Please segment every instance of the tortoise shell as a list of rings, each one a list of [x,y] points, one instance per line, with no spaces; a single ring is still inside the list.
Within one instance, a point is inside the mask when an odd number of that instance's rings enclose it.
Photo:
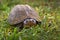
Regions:
[[[38,21],[39,22],[40,20],[41,22],[40,17],[36,11],[31,7],[28,5],[17,5],[15,6],[14,6],[10,13],[8,18],[8,22],[12,25],[20,23],[24,21],[24,19],[28,18],[32,18]]]

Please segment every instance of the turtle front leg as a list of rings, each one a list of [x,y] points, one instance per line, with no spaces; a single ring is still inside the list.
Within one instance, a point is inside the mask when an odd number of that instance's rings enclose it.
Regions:
[[[36,25],[37,24],[40,26],[42,22],[40,21],[41,22],[36,21]]]
[[[42,22],[40,22],[36,21],[36,24],[40,25]]]
[[[19,28],[21,31],[24,27],[23,23],[21,23],[19,27]]]
[[[20,32],[24,27],[23,23],[22,22],[17,25],[17,26],[19,29]]]

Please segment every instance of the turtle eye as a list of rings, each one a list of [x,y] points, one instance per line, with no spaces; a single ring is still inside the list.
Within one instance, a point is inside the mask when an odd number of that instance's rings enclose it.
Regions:
[[[26,19],[26,24],[28,22]]]
[[[27,24],[27,21],[25,19],[24,24]]]
[[[27,24],[28,22],[28,20],[26,20],[25,19],[24,24]]]

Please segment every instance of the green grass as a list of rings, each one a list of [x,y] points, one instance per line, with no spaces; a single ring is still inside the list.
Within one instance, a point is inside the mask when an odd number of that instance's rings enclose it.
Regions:
[[[9,13],[14,4],[10,5],[12,6],[7,6],[7,4],[3,4],[1,8],[0,9],[0,40],[60,40],[60,8],[57,8],[53,10],[52,9],[51,10],[49,6],[45,6],[35,5],[35,3],[31,4],[33,3],[29,3],[29,5],[30,5],[34,8],[36,8],[34,9],[38,12],[40,17],[41,17],[42,23],[41,24],[34,27],[28,28],[29,29],[22,28],[24,29],[19,32],[18,33],[18,28],[10,25],[7,20],[8,18]],[[48,25],[51,24],[50,26]]]

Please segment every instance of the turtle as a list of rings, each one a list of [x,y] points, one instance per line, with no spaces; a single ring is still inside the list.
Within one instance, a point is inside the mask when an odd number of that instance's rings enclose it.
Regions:
[[[41,23],[41,21],[40,17],[38,13],[35,9],[30,6],[26,4],[27,5],[15,5],[11,10],[9,14],[8,21],[10,25],[18,25],[20,29],[21,29],[25,28],[23,27],[27,25],[27,27],[32,27],[30,26],[37,25],[39,23]]]

